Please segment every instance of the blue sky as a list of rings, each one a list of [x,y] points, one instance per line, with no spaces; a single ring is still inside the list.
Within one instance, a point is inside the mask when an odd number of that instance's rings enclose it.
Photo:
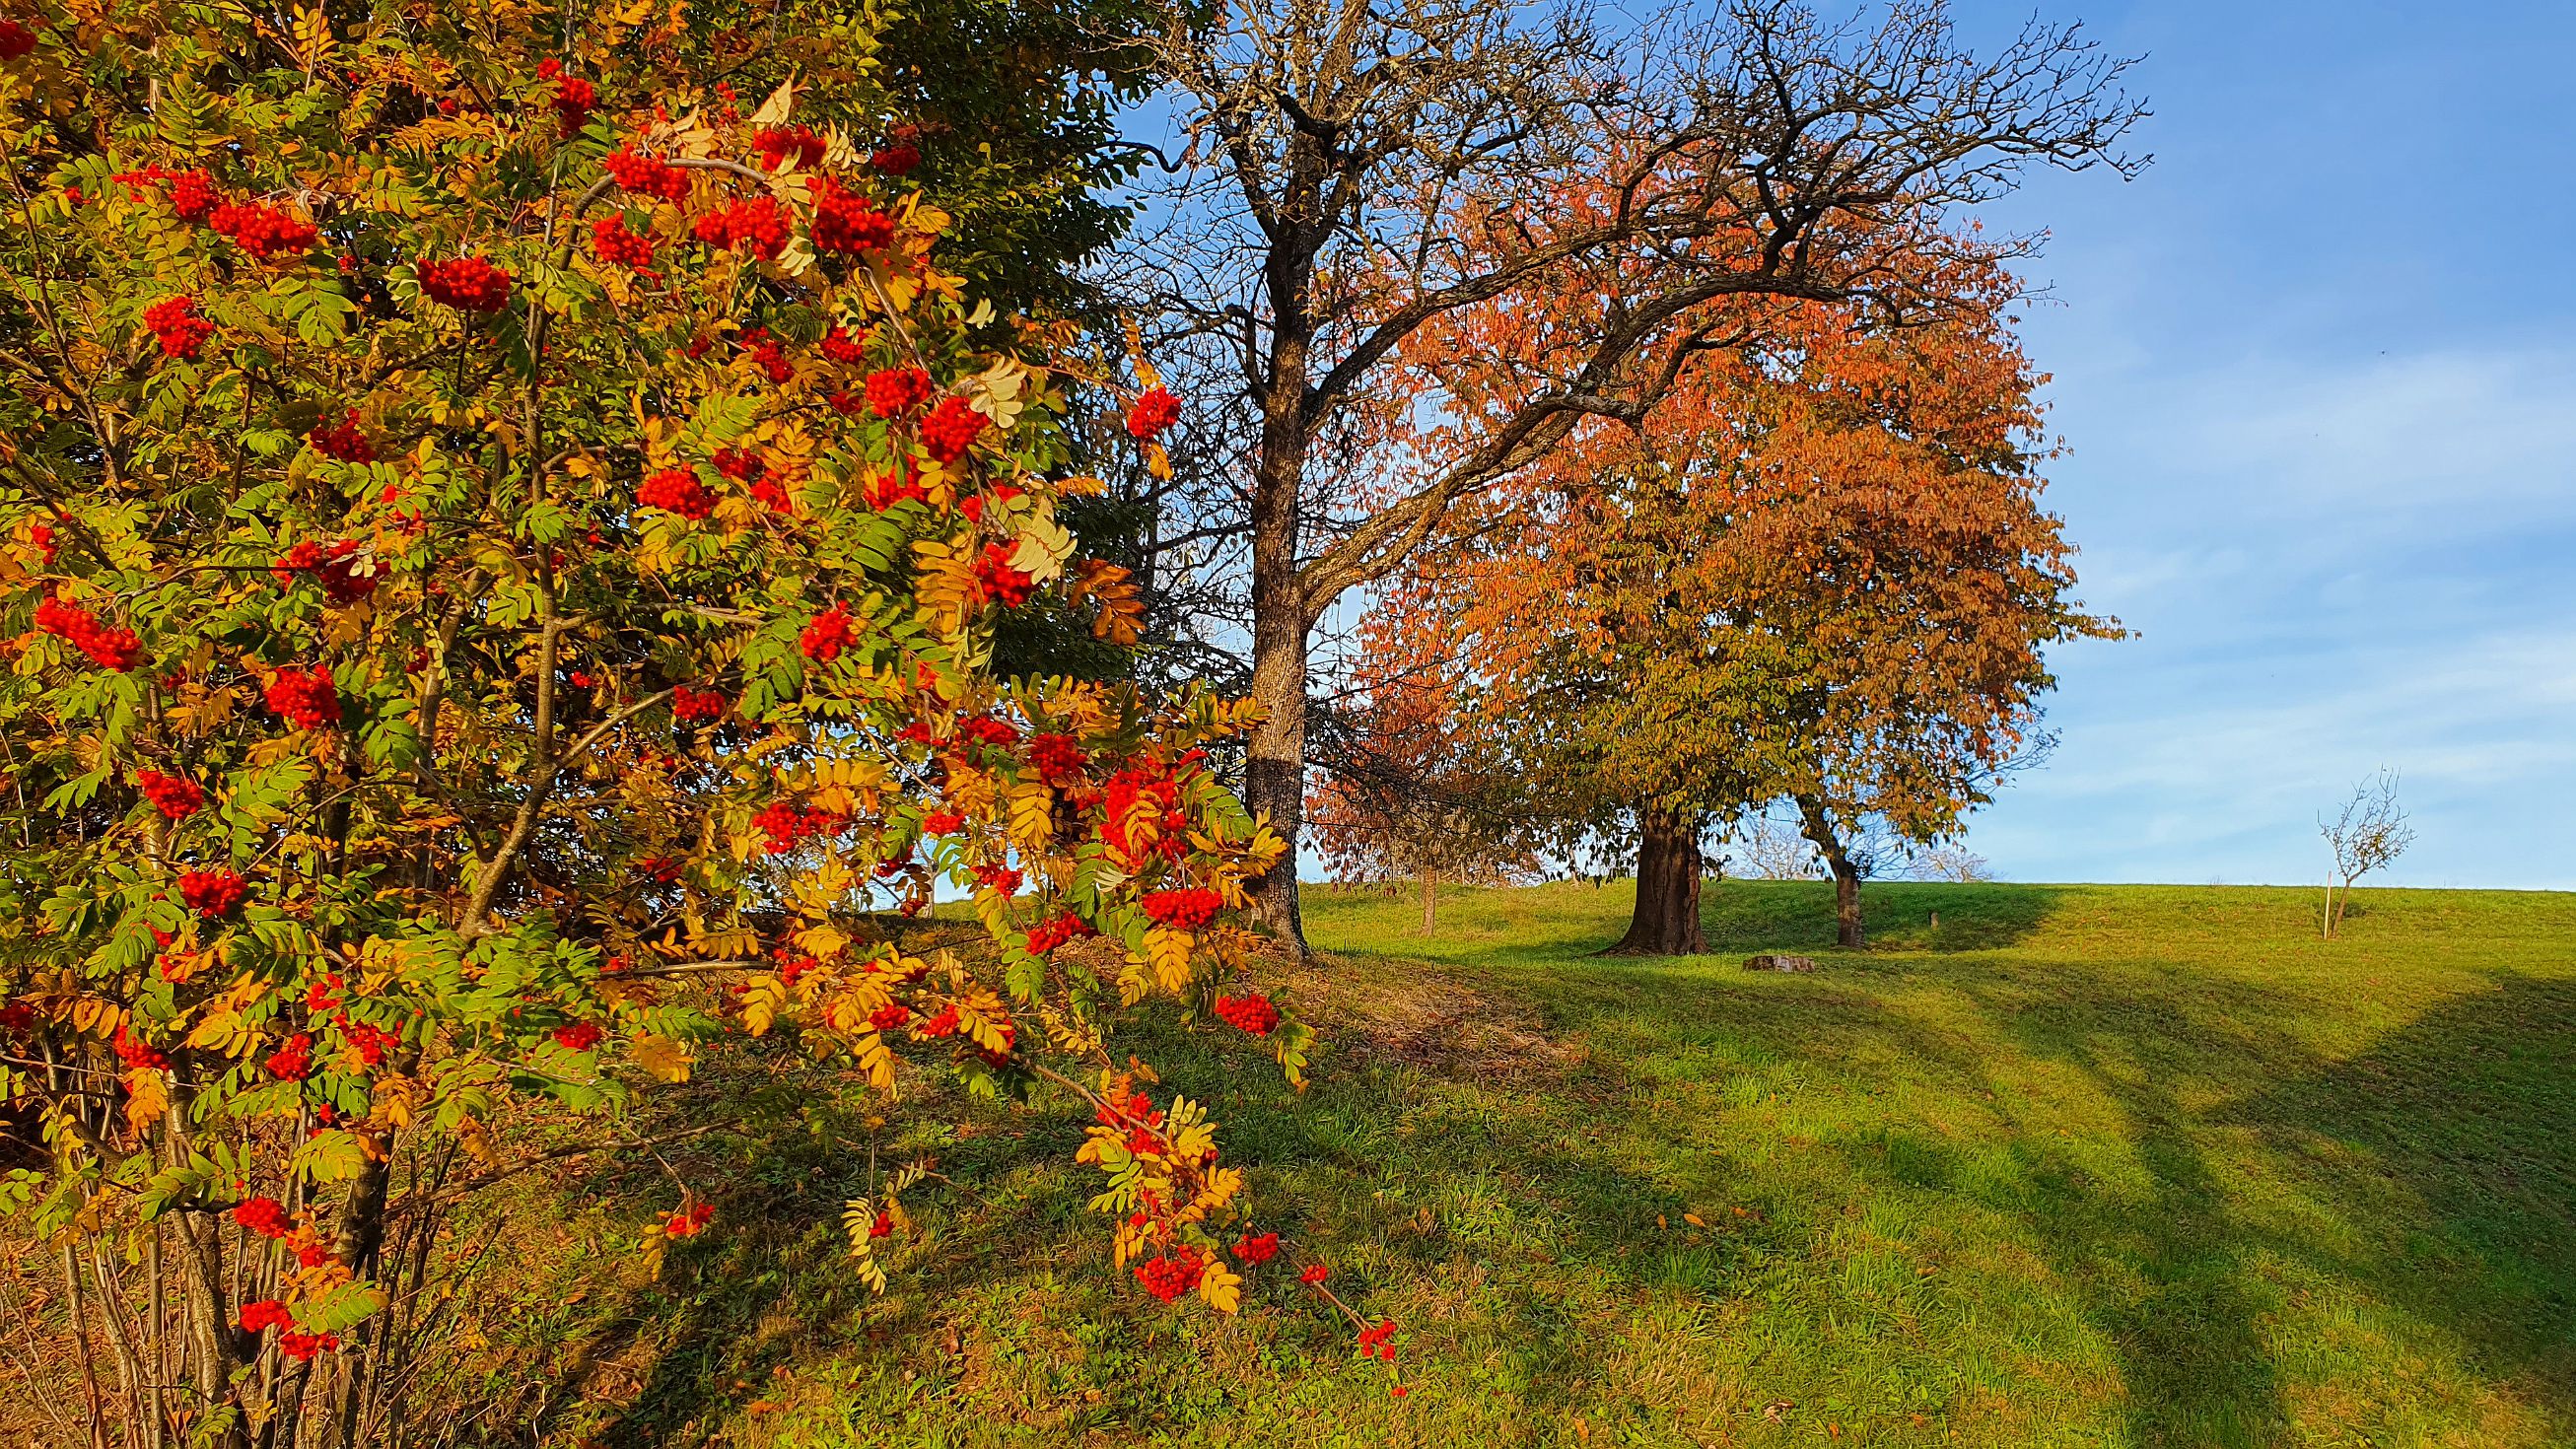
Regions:
[[[1985,214],[2005,230],[2048,229],[2048,250],[2029,270],[2054,296],[2026,319],[2029,350],[2053,377],[2051,426],[2071,444],[2049,495],[2079,547],[2084,598],[2141,635],[2060,652],[2056,757],[1974,821],[1967,840],[2005,879],[2288,883],[2316,879],[2325,861],[2314,818],[2380,766],[2397,769],[2420,836],[2391,883],[2576,889],[2576,471],[2576,79],[2576,5],[2106,2],[2048,6],[2049,19],[2080,17],[2118,52],[2146,54],[2138,82],[2157,108],[2139,140],[2157,159],[2141,180],[2046,176]],[[1967,29],[2015,25],[2028,9],[1961,0]]]

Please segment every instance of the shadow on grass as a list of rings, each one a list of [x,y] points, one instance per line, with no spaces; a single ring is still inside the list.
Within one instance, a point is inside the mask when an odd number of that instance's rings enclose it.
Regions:
[[[2465,1346],[2477,1368],[2553,1414],[2558,1430],[2576,1440],[2576,982],[2516,974],[2497,977],[2494,988],[2438,1007],[2361,1055],[2294,1074],[2220,1118],[2258,1128],[2301,1173],[2301,1182],[2353,1224],[2373,1226],[2356,1250],[2357,1267],[2386,1282],[2410,1311],[2448,1330]]]
[[[2456,1342],[2473,1371],[2576,1443],[2576,982],[2502,974],[2340,1061],[2316,1058],[2285,1028],[2303,1007],[2256,981],[2107,961],[1908,962],[1906,953],[1981,950],[2028,937],[2060,902],[2054,887],[1873,886],[1886,953],[1805,979],[1750,978],[1707,962],[1530,962],[1518,951],[1461,944],[1462,959],[1509,971],[1387,960],[1348,963],[1373,1002],[1405,989],[1429,1003],[1414,1019],[1336,1022],[1314,1091],[1292,1101],[1269,1070],[1212,1032],[1151,1025],[1133,1043],[1177,1091],[1216,1105],[1231,1159],[1257,1163],[1261,1194],[1305,1219],[1275,1224],[1334,1256],[1336,1283],[1436,1285],[1468,1264],[1495,1285],[1478,1310],[1494,1346],[1477,1382],[1539,1417],[1597,1403],[1616,1339],[1598,1332],[1604,1299],[1762,1302],[1785,1281],[1827,1315],[1868,1305],[1836,1296],[1825,1237],[1865,1204],[1910,1194],[1925,1222],[1968,1208],[2005,1218],[2115,1366],[2126,1404],[2107,1410],[2124,1446],[2269,1446],[2317,1428],[2316,1408],[2291,1403],[2315,1373],[2277,1358],[2306,1284],[2329,1281],[2397,1325],[2379,1363],[2404,1365]],[[675,1250],[670,1274],[605,1311],[587,1364],[650,1341],[638,1384],[610,1411],[576,1406],[567,1382],[541,1427],[646,1449],[750,1432],[775,1368],[839,1383],[841,1411],[890,1423],[949,1394],[1005,1415],[1019,1434],[1223,1432],[1230,1410],[1187,1367],[1203,1351],[1111,1268],[1085,1201],[1094,1184],[1067,1162],[1080,1123],[1061,1111],[975,1114],[973,1132],[934,1144],[958,1190],[923,1194],[933,1237],[881,1301],[852,1284],[837,1220],[840,1199],[866,1191],[862,1153],[793,1114],[703,1164],[725,1231]],[[1955,1138],[1896,1111],[1810,1142],[1771,1129],[1775,1165],[1750,1171],[1675,1105],[1719,1102],[1735,1080],[1765,1074],[1852,1099],[1917,1090],[1958,1121],[1990,1110],[1994,1130]],[[1730,882],[1711,893],[1713,944],[1728,952],[1806,947],[1824,887]],[[1274,1292],[1248,1353],[1279,1378],[1348,1358],[1346,1335],[1287,1291]],[[1020,1354],[1022,1379],[977,1374],[1000,1315],[969,1307],[979,1284],[991,1296],[1042,1294],[1060,1335]],[[2034,1083],[2067,1078],[2103,1121],[2071,1142],[2036,1116]],[[1723,1240],[1683,1243],[1654,1221],[1715,1202],[1741,1203],[1758,1214]],[[594,1185],[652,1198],[656,1168],[632,1163]]]
[[[1867,882],[1862,889],[1864,923],[1872,950],[1943,953],[1999,949],[2025,940],[2045,922],[2065,892],[2058,886],[2028,885]],[[1834,949],[1834,892],[1830,882],[1726,880],[1709,883],[1703,890],[1703,920],[1709,946],[1714,954],[1748,954],[1771,951],[1817,952]]]

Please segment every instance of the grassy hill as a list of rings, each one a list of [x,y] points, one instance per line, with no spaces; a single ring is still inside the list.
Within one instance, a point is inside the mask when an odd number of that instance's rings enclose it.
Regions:
[[[2576,1440],[2576,895],[2365,891],[2341,942],[2316,941],[2313,892],[2225,888],[1873,885],[1873,950],[1834,954],[1823,886],[1727,882],[1707,898],[1713,956],[1650,962],[1589,957],[1625,923],[1626,889],[1570,885],[1446,896],[1438,938],[1418,938],[1412,899],[1318,891],[1308,917],[1326,966],[1285,986],[1316,1007],[1332,1043],[1312,1092],[1294,1098],[1209,1027],[1148,1031],[1172,1087],[1213,1102],[1275,1225],[1331,1260],[1334,1285],[1400,1322],[1407,1399],[1276,1271],[1236,1322],[1156,1309],[1108,1266],[1077,1175],[1060,1165],[1074,1119],[998,1112],[935,1144],[961,1190],[925,1200],[931,1239],[898,1262],[898,1292],[872,1304],[837,1267],[837,1197],[855,1187],[852,1149],[826,1132],[684,1167],[732,1176],[725,1234],[677,1253],[660,1281],[606,1280],[594,1259],[487,1292],[469,1317],[490,1385],[531,1383],[543,1435],[560,1443],[1449,1445],[2544,1446]],[[621,1223],[570,1212],[517,1232],[528,1264],[589,1244],[614,1253]],[[1819,955],[1813,976],[1744,973],[1742,954],[1777,947]]]

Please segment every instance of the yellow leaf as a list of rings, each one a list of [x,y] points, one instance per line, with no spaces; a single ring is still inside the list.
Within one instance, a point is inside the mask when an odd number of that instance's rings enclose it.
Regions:
[[[668,1083],[680,1083],[689,1080],[694,1060],[684,1044],[665,1037],[647,1034],[636,1039],[631,1050],[636,1064],[657,1078]]]
[[[1692,1226],[1705,1228],[1707,1225],[1704,1220],[1694,1213],[1685,1212],[1684,1221]]]
[[[764,101],[747,123],[754,127],[784,125],[792,112],[795,96],[795,87],[792,79],[782,82]]]
[[[156,1069],[138,1069],[126,1072],[124,1080],[128,1095],[125,1111],[128,1121],[139,1132],[166,1113],[169,1100],[163,1073]]]
[[[1145,933],[1146,956],[1154,972],[1157,983],[1167,992],[1180,993],[1190,982],[1193,939],[1189,932],[1154,926]]]
[[[1032,849],[1045,846],[1052,836],[1053,793],[1044,784],[1036,781],[1022,781],[1012,788],[1010,814],[1010,834],[1014,843]]]
[[[1210,1261],[1203,1269],[1198,1286],[1199,1295],[1217,1312],[1231,1314],[1238,1311],[1241,1299],[1241,1278],[1222,1262]]]

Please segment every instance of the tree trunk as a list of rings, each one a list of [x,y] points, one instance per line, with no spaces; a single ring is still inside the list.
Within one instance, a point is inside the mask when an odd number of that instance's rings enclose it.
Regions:
[[[1275,313],[1267,371],[1260,393],[1263,420],[1250,504],[1253,631],[1253,696],[1266,713],[1250,739],[1246,769],[1247,803],[1287,845],[1282,857],[1252,885],[1254,921],[1303,957],[1307,952],[1298,897],[1298,859],[1302,831],[1309,633],[1311,626],[1300,565],[1304,468],[1310,441],[1307,405],[1310,329],[1305,318],[1313,252],[1274,244],[1267,283]]]
[[[1635,907],[1627,934],[1603,954],[1621,955],[1681,955],[1706,953],[1700,910],[1703,861],[1699,846],[1700,818],[1696,812],[1681,812],[1662,807],[1644,807],[1639,810],[1640,830]]]
[[[1425,868],[1420,877],[1421,934],[1427,939],[1435,935],[1436,886],[1436,873]]]
[[[1815,796],[1797,797],[1806,836],[1817,846],[1832,875],[1836,890],[1837,945],[1845,949],[1861,949],[1866,945],[1860,894],[1861,877],[1856,863],[1850,858],[1821,803]]]

